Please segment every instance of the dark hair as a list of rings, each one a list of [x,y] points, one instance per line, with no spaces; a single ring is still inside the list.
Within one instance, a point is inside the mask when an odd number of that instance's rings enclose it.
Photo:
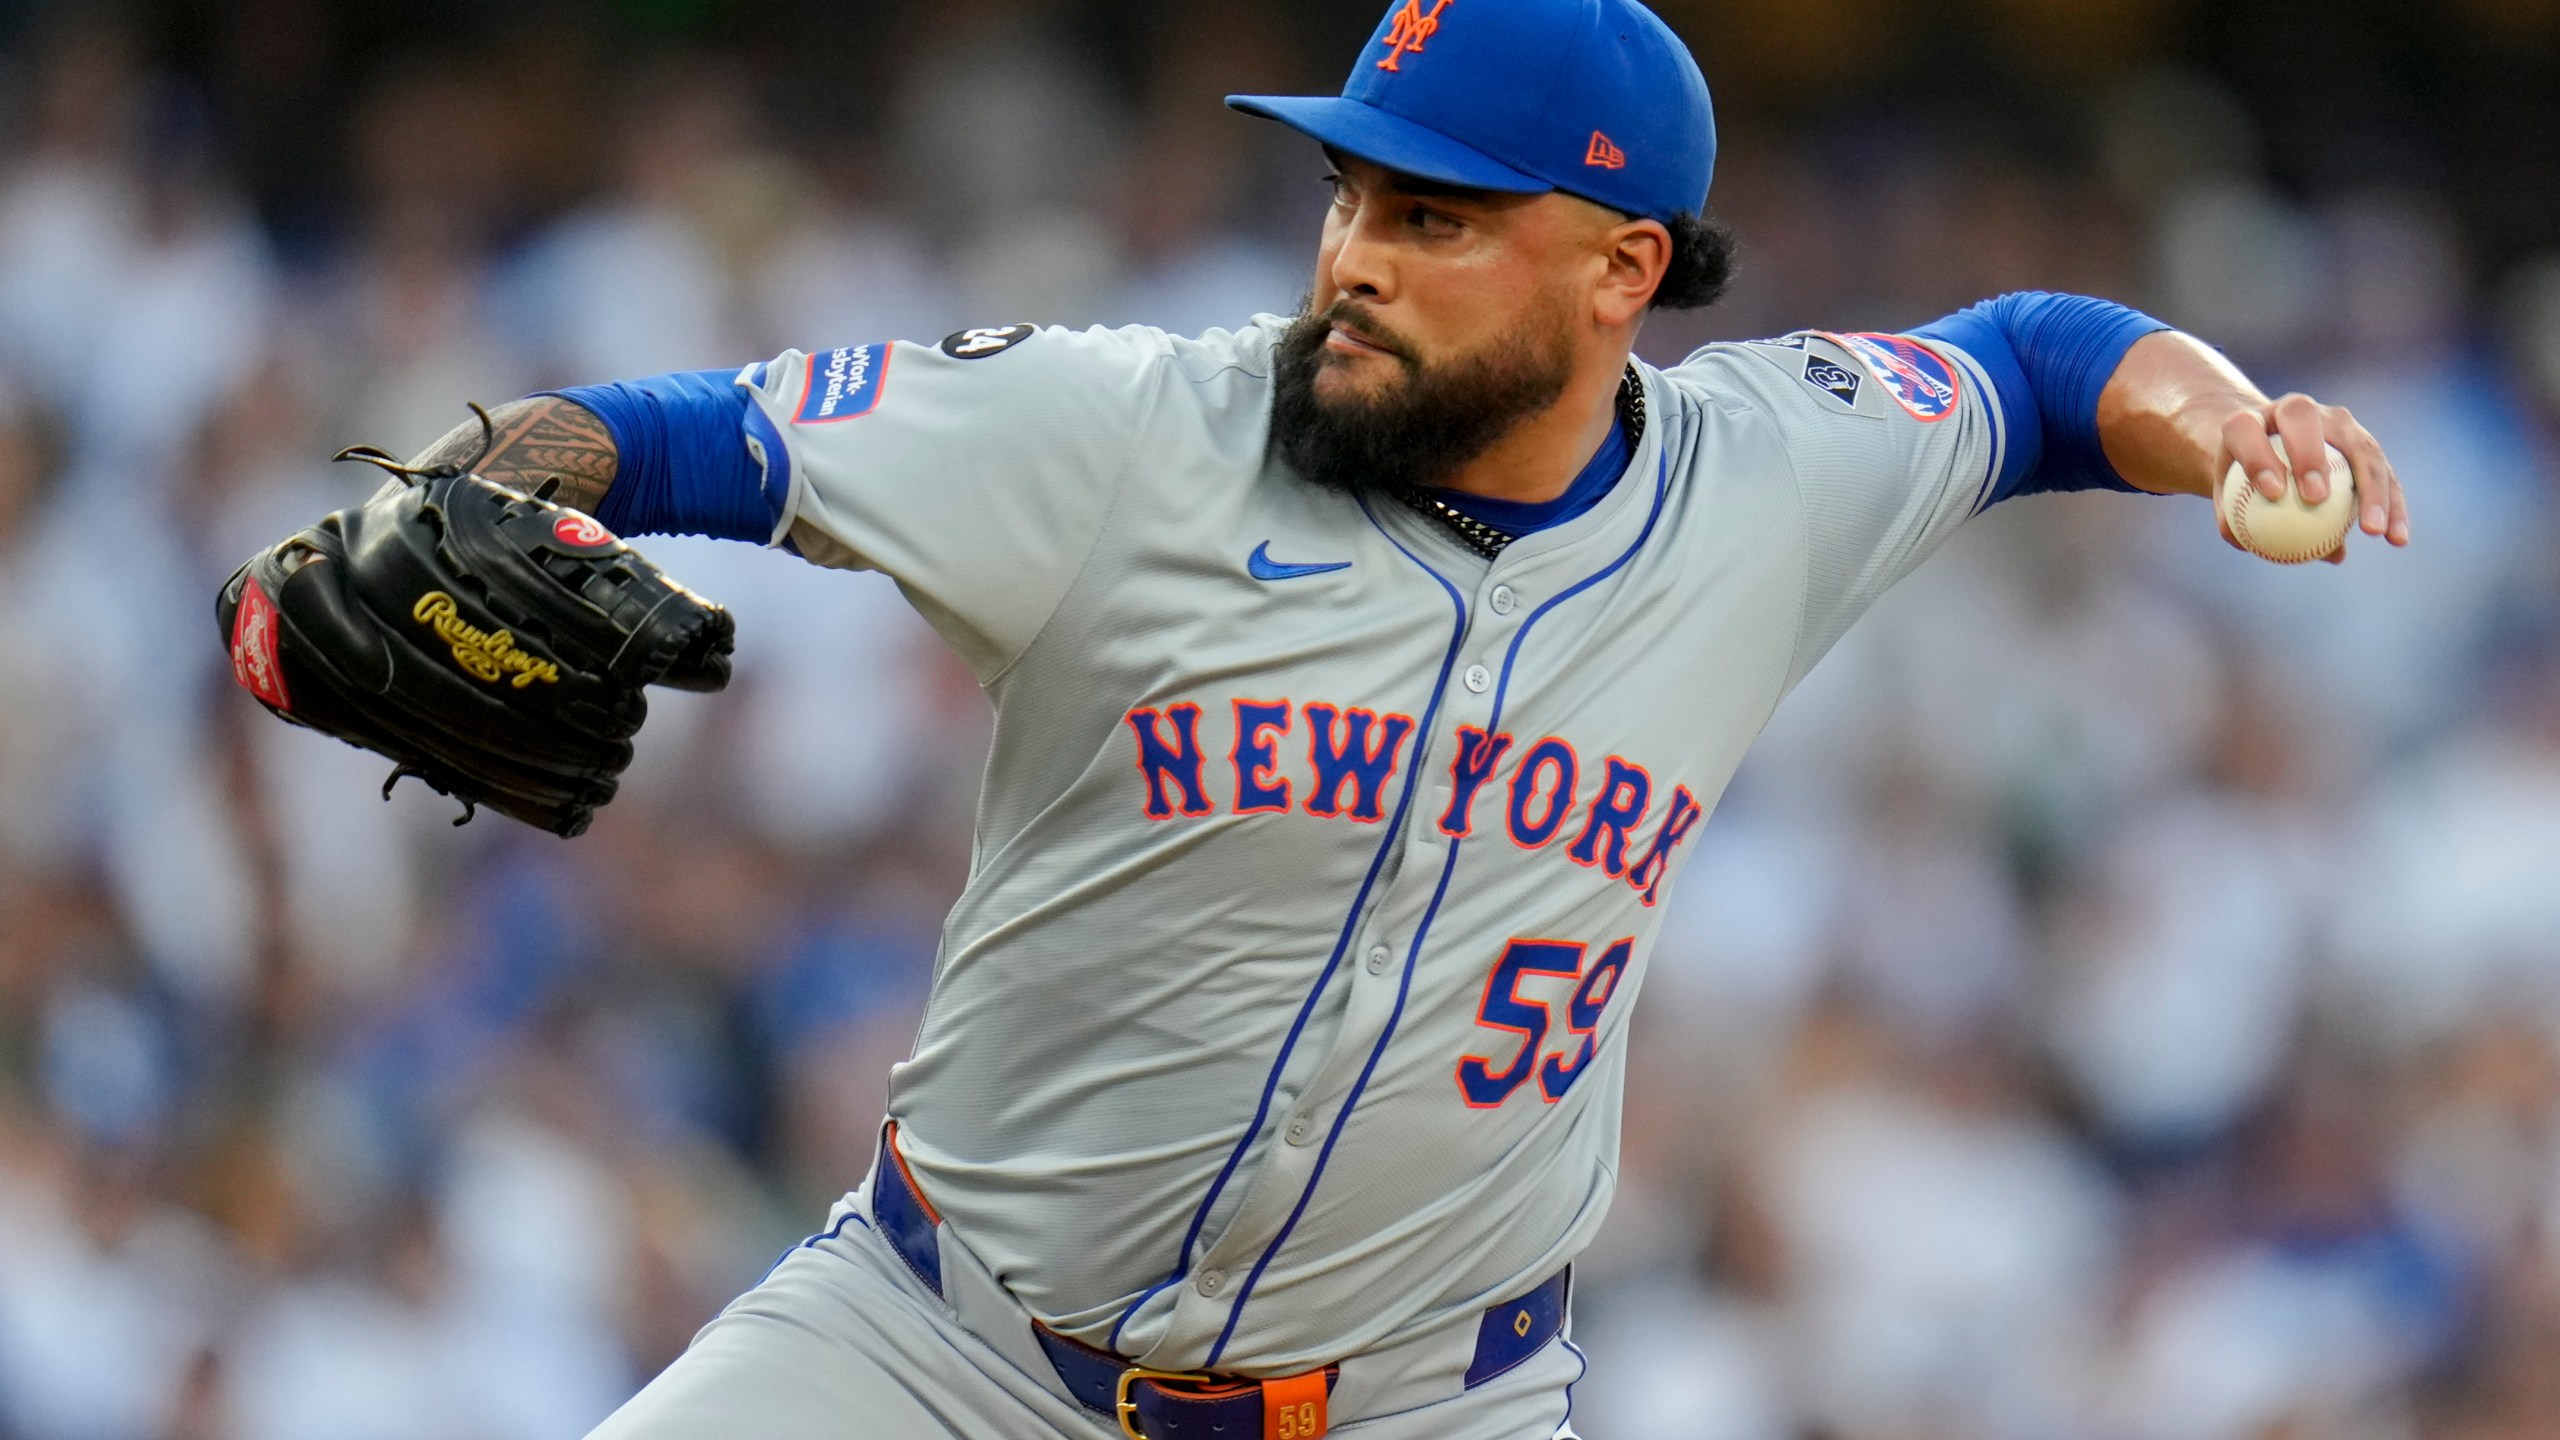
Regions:
[[[1726,291],[1734,269],[1735,238],[1730,228],[1695,214],[1681,214],[1667,222],[1672,244],[1669,264],[1651,304],[1656,309],[1693,310],[1712,306]]]

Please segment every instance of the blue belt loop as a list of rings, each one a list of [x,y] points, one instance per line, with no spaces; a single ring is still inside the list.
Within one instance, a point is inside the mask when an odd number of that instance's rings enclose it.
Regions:
[[[1524,1363],[1560,1333],[1569,1307],[1571,1272],[1570,1265],[1523,1297],[1489,1307],[1482,1315],[1474,1357],[1465,1376],[1464,1389],[1471,1390]]]
[[[897,1124],[893,1119],[884,1125],[873,1185],[872,1208],[881,1232],[908,1268],[938,1297],[944,1296],[937,1230],[941,1218],[917,1190],[896,1147]]]

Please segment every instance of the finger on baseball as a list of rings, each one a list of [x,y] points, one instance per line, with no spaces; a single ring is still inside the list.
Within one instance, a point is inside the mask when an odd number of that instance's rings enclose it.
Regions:
[[[2366,533],[2380,538],[2390,533],[2394,512],[2405,514],[2396,473],[2376,438],[2348,412],[2342,409],[2333,412],[2331,427],[2332,441],[2349,459],[2356,478],[2359,523]]]
[[[2386,539],[2396,547],[2408,544],[2408,516],[2405,492],[2395,469],[2375,438],[2357,426],[2356,447],[2340,446],[2350,456],[2358,477],[2359,525],[2367,534]]]
[[[2402,543],[2398,538],[2405,533],[2406,508],[2396,475],[2378,452],[2374,461],[2383,482],[2375,493],[2363,499],[2362,527],[2368,534]]]
[[[2267,415],[2261,410],[2248,410],[2233,414],[2225,423],[2223,441],[2232,461],[2243,467],[2244,472],[2257,487],[2262,498],[2275,501],[2284,495],[2284,466],[2269,438]]]
[[[2298,493],[2306,504],[2318,505],[2327,498],[2330,478],[2327,474],[2325,421],[2319,405],[2307,396],[2296,393],[2285,397],[2275,405],[2276,432],[2282,437]]]
[[[2405,547],[2409,542],[2409,517],[2405,489],[2387,453],[2382,450],[2378,441],[2368,434],[2364,437],[2370,442],[2388,488],[2385,529],[2383,533],[2393,545]]]
[[[2366,533],[2379,538],[2386,533],[2396,486],[2386,460],[2374,438],[2342,410],[2333,417],[2330,427],[2331,442],[2347,457],[2352,474],[2360,526]]]

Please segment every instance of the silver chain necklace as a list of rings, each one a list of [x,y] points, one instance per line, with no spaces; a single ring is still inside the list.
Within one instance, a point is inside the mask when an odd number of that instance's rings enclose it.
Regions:
[[[1419,488],[1403,488],[1396,493],[1408,507],[1441,525],[1468,549],[1491,562],[1519,537],[1463,512],[1437,496]],[[1632,363],[1623,377],[1617,399],[1620,422],[1625,428],[1630,455],[1642,440],[1646,421],[1644,388]]]

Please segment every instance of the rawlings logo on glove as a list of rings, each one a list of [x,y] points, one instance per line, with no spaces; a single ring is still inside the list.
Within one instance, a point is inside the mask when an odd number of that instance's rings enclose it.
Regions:
[[[411,610],[415,619],[430,626],[448,645],[455,661],[464,671],[484,681],[495,682],[513,672],[512,687],[522,690],[537,680],[555,684],[561,677],[557,666],[518,649],[510,632],[502,629],[492,634],[478,629],[461,620],[455,599],[441,590],[422,596]]]
[[[281,713],[291,709],[277,656],[276,606],[254,581],[245,582],[232,631],[232,656],[235,678],[242,687]]]

